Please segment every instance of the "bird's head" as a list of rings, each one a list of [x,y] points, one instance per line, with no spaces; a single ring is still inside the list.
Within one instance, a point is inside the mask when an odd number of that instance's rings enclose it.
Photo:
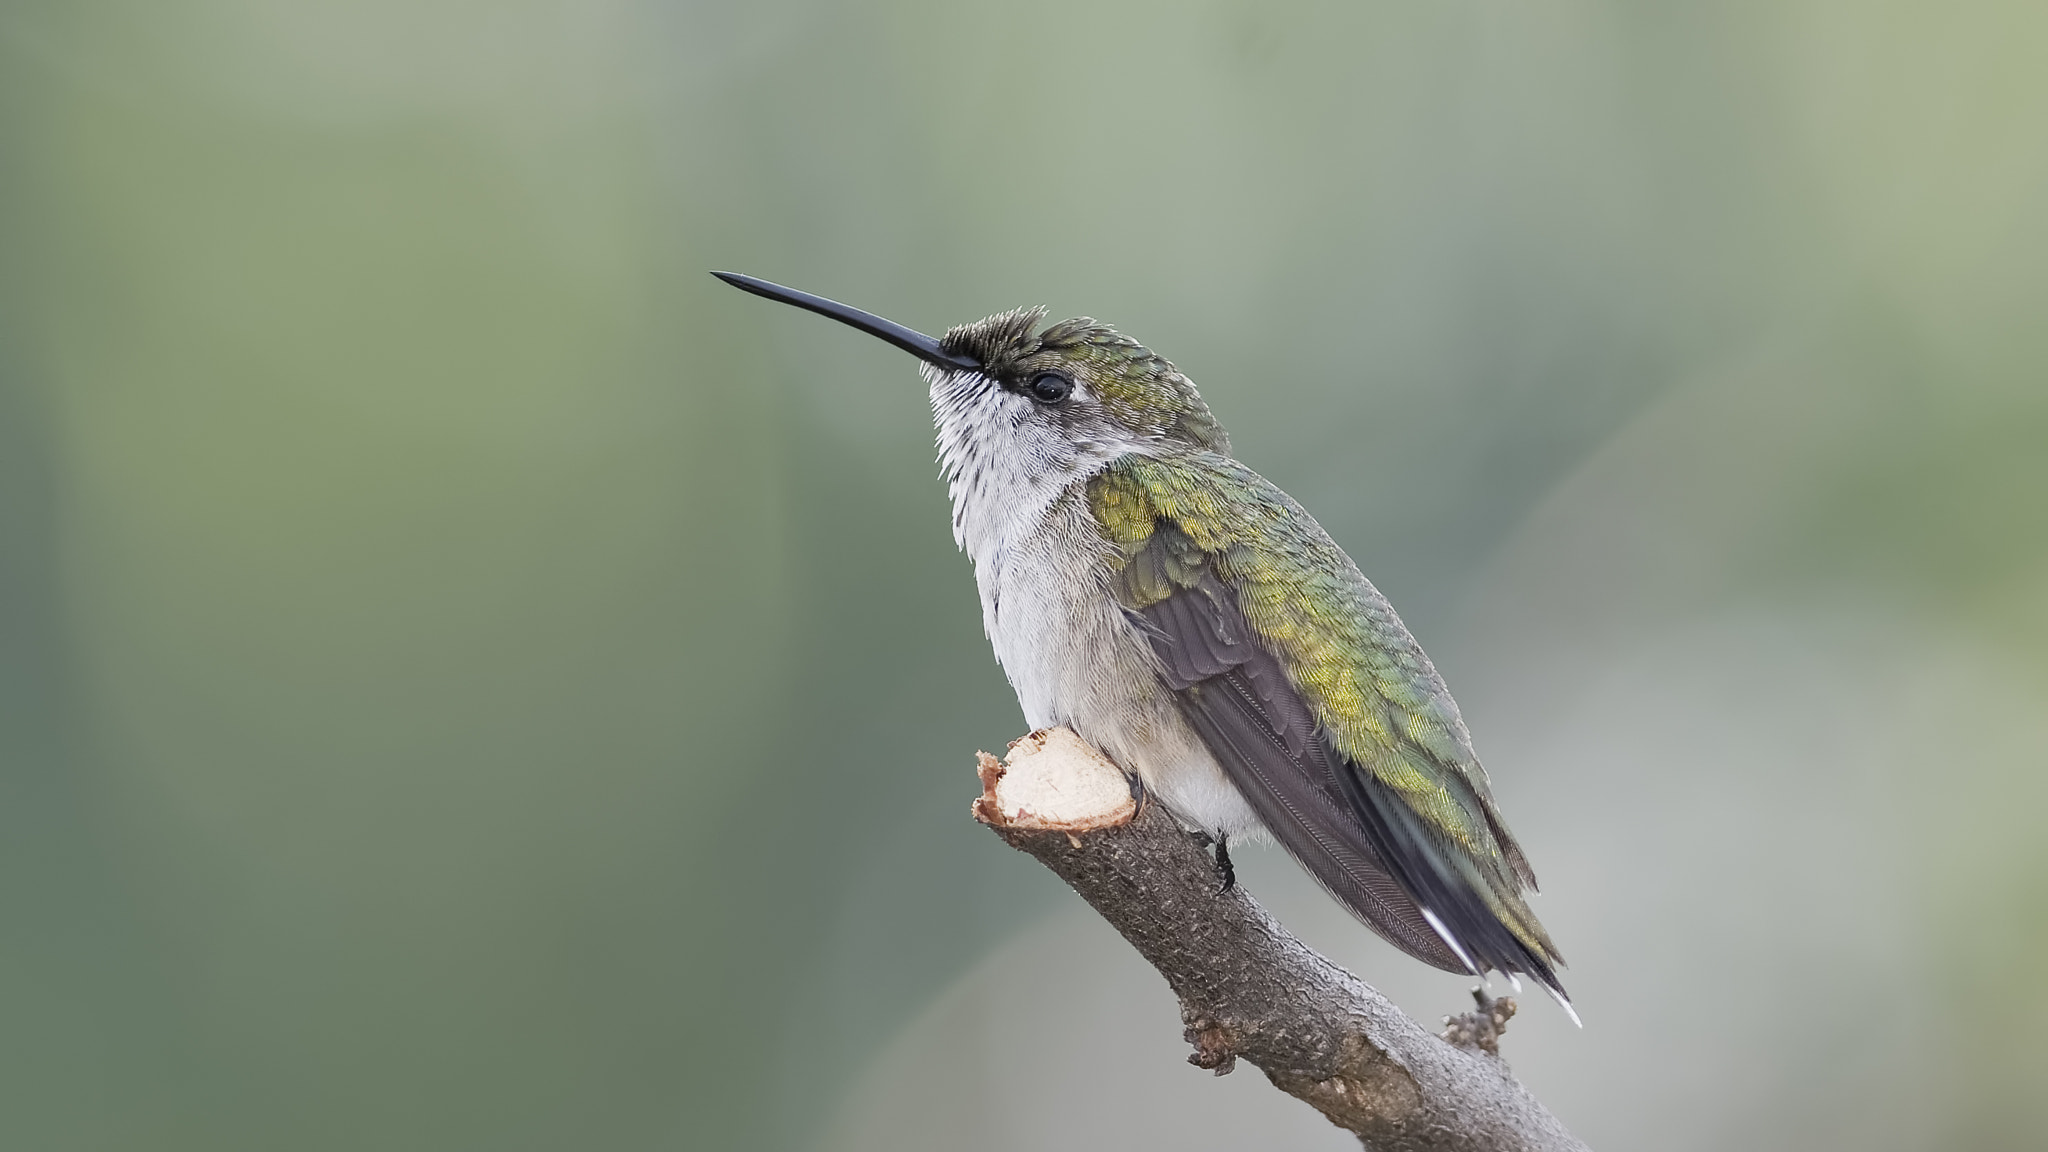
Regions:
[[[1079,458],[1111,458],[1129,452],[1152,454],[1175,446],[1228,452],[1227,438],[1190,381],[1168,361],[1110,327],[1083,316],[1043,326],[1044,310],[1036,307],[1003,313],[950,329],[937,344],[941,351],[976,365],[972,369],[928,360],[926,372],[942,437],[952,432],[980,437],[1015,438],[1036,452],[1063,455],[1060,445]]]
[[[1189,380],[1169,363],[1134,340],[1086,317],[1043,326],[1043,308],[1019,309],[955,327],[936,340],[898,324],[836,302],[746,276],[721,272],[714,275],[743,290],[819,313],[874,335],[921,359],[930,390],[941,450],[955,482],[992,456],[1020,462],[1051,481],[1084,474],[1128,452],[1155,456],[1180,448],[1228,452],[1228,439]]]

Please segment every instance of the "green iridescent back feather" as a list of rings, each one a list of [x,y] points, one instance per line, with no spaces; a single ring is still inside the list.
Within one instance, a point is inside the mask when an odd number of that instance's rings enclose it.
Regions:
[[[1557,952],[1520,893],[1535,886],[1535,877],[1494,806],[1486,779],[1454,702],[1433,666],[1386,601],[1312,517],[1283,492],[1231,457],[1203,448],[1176,449],[1162,456],[1127,455],[1087,482],[1088,503],[1101,530],[1122,556],[1113,587],[1125,606],[1137,611],[1196,584],[1206,570],[1233,590],[1245,619],[1282,665],[1337,751],[1391,789],[1425,822],[1442,862],[1463,876],[1501,922],[1537,955],[1555,961]]]

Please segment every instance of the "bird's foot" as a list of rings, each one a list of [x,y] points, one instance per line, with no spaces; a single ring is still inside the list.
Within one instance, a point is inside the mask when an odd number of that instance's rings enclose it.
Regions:
[[[1188,833],[1197,847],[1205,849],[1214,848],[1214,861],[1221,883],[1218,894],[1231,891],[1235,887],[1236,879],[1233,864],[1227,846],[1228,835],[1213,837],[1201,830],[1193,830]]]
[[[1148,792],[1141,778],[1135,773],[1126,772],[1125,776],[1127,787],[1134,804],[1134,818],[1145,810],[1148,800]]]

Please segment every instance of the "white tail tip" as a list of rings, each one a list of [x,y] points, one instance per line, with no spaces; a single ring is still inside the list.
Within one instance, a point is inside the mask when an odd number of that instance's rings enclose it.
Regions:
[[[1544,989],[1559,1005],[1575,1025],[1583,1031],[1583,1023],[1580,1017],[1572,1005],[1561,992],[1545,983]]]
[[[1426,907],[1418,909],[1430,926],[1466,966],[1471,974],[1484,979],[1483,974],[1460,943],[1456,940],[1436,914]]]

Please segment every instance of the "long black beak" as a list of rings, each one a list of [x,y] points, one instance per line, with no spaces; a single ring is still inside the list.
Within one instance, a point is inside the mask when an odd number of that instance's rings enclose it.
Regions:
[[[983,365],[974,358],[943,350],[937,340],[892,321],[829,299],[738,273],[714,271],[712,275],[741,290],[823,315],[877,337],[934,365],[953,370],[979,370]]]

